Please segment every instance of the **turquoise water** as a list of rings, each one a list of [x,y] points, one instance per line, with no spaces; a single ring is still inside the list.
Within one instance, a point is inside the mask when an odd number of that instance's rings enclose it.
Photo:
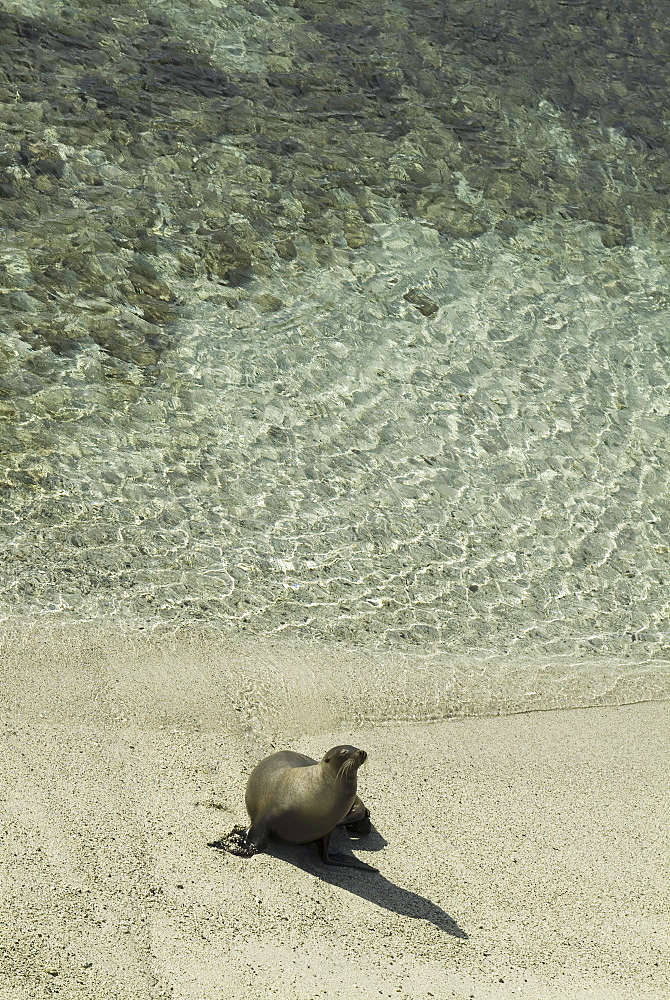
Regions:
[[[175,262],[189,250],[178,197],[164,203],[153,229],[165,245],[162,274],[179,300],[173,323],[157,331],[160,349],[148,364],[89,340],[73,351],[57,351],[5,326],[1,409],[5,420],[1,610],[6,622],[96,623],[163,634],[184,631],[362,647],[377,656],[460,657],[471,663],[564,663],[567,678],[576,662],[606,663],[628,676],[624,700],[666,694],[670,563],[670,302],[667,191],[650,184],[644,168],[657,168],[656,151],[586,112],[582,126],[587,152],[576,141],[569,113],[541,96],[521,109],[512,90],[506,107],[519,156],[531,139],[553,169],[568,171],[584,203],[608,190],[626,217],[627,237],[612,238],[612,224],[553,202],[512,226],[493,218],[520,164],[490,162],[470,171],[447,162],[410,207],[401,185],[434,162],[424,121],[411,140],[400,139],[384,169],[396,193],[365,187],[364,210],[345,186],[317,215],[333,233],[325,263],[307,245],[305,209],[291,209],[289,182],[277,189],[284,199],[281,224],[297,245],[294,259],[276,259],[239,284],[200,273],[187,279]],[[30,313],[31,256],[16,243],[3,252],[15,312]],[[442,186],[454,194],[456,210],[488,220],[478,233],[447,232],[432,208]],[[533,685],[535,706],[543,707],[541,671],[527,666],[520,681],[502,667],[499,685]],[[235,136],[217,140],[231,164],[228,182],[246,185],[234,169],[248,140]],[[364,215],[365,239],[343,237],[351,203]],[[297,24],[300,11],[275,10],[273,24]],[[573,701],[583,703],[589,668],[581,666]],[[93,307],[71,299],[52,307],[76,315]],[[222,48],[217,63],[230,71],[242,57]],[[242,232],[247,217],[233,211],[227,222]],[[110,252],[100,258],[110,276],[119,263]],[[53,136],[65,160],[75,154]]]

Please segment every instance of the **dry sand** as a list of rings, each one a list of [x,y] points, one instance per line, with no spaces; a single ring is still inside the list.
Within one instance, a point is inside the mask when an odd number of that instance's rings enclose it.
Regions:
[[[0,997],[4,1000],[47,998],[222,1000],[233,998],[488,998],[635,1000],[668,998],[670,762],[668,703],[544,712],[508,717],[322,725],[329,711],[300,698],[265,726],[231,723],[242,706],[217,704],[217,677],[183,659],[181,669],[107,655],[90,645],[87,655],[44,657],[4,658],[2,759],[3,857]],[[264,754],[287,745],[316,757],[339,742],[354,742],[370,754],[358,786],[376,825],[368,839],[350,840],[342,833],[335,845],[379,866],[379,874],[321,868],[315,847],[278,846],[247,861],[206,846],[243,819],[244,776]]]

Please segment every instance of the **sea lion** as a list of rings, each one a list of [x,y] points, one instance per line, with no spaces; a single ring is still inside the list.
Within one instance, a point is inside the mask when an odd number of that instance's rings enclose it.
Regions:
[[[366,752],[347,744],[330,749],[319,762],[305,755],[291,751],[280,751],[265,758],[252,770],[247,783],[245,802],[251,822],[244,839],[245,853],[251,854],[261,851],[269,835],[273,835],[289,843],[300,844],[318,840],[323,864],[374,871],[378,870],[354,857],[329,852],[331,835],[336,826],[343,825],[361,834],[370,833],[369,812],[357,794],[357,771],[367,758]]]

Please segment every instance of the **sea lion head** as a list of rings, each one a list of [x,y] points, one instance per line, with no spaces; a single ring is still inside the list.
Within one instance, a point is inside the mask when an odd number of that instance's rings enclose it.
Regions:
[[[367,752],[350,745],[341,745],[332,748],[325,754],[321,763],[331,771],[336,778],[345,780],[354,778],[358,769],[367,759]]]

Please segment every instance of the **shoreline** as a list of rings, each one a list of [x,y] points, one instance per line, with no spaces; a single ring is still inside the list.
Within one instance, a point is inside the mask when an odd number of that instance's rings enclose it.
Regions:
[[[157,712],[178,724],[181,719],[242,736],[292,736],[350,726],[384,725],[388,722],[436,722],[449,719],[499,717],[531,712],[652,703],[670,699],[670,661],[640,652],[588,654],[576,649],[550,656],[481,649],[468,655],[458,650],[408,649],[224,633],[195,623],[174,631],[138,631],[124,623],[43,621],[38,624],[5,624],[0,631],[0,685],[5,703],[28,712],[44,698],[50,707],[62,704],[65,712],[83,705],[82,718],[90,722],[92,710],[103,721],[110,719],[154,722]]]

